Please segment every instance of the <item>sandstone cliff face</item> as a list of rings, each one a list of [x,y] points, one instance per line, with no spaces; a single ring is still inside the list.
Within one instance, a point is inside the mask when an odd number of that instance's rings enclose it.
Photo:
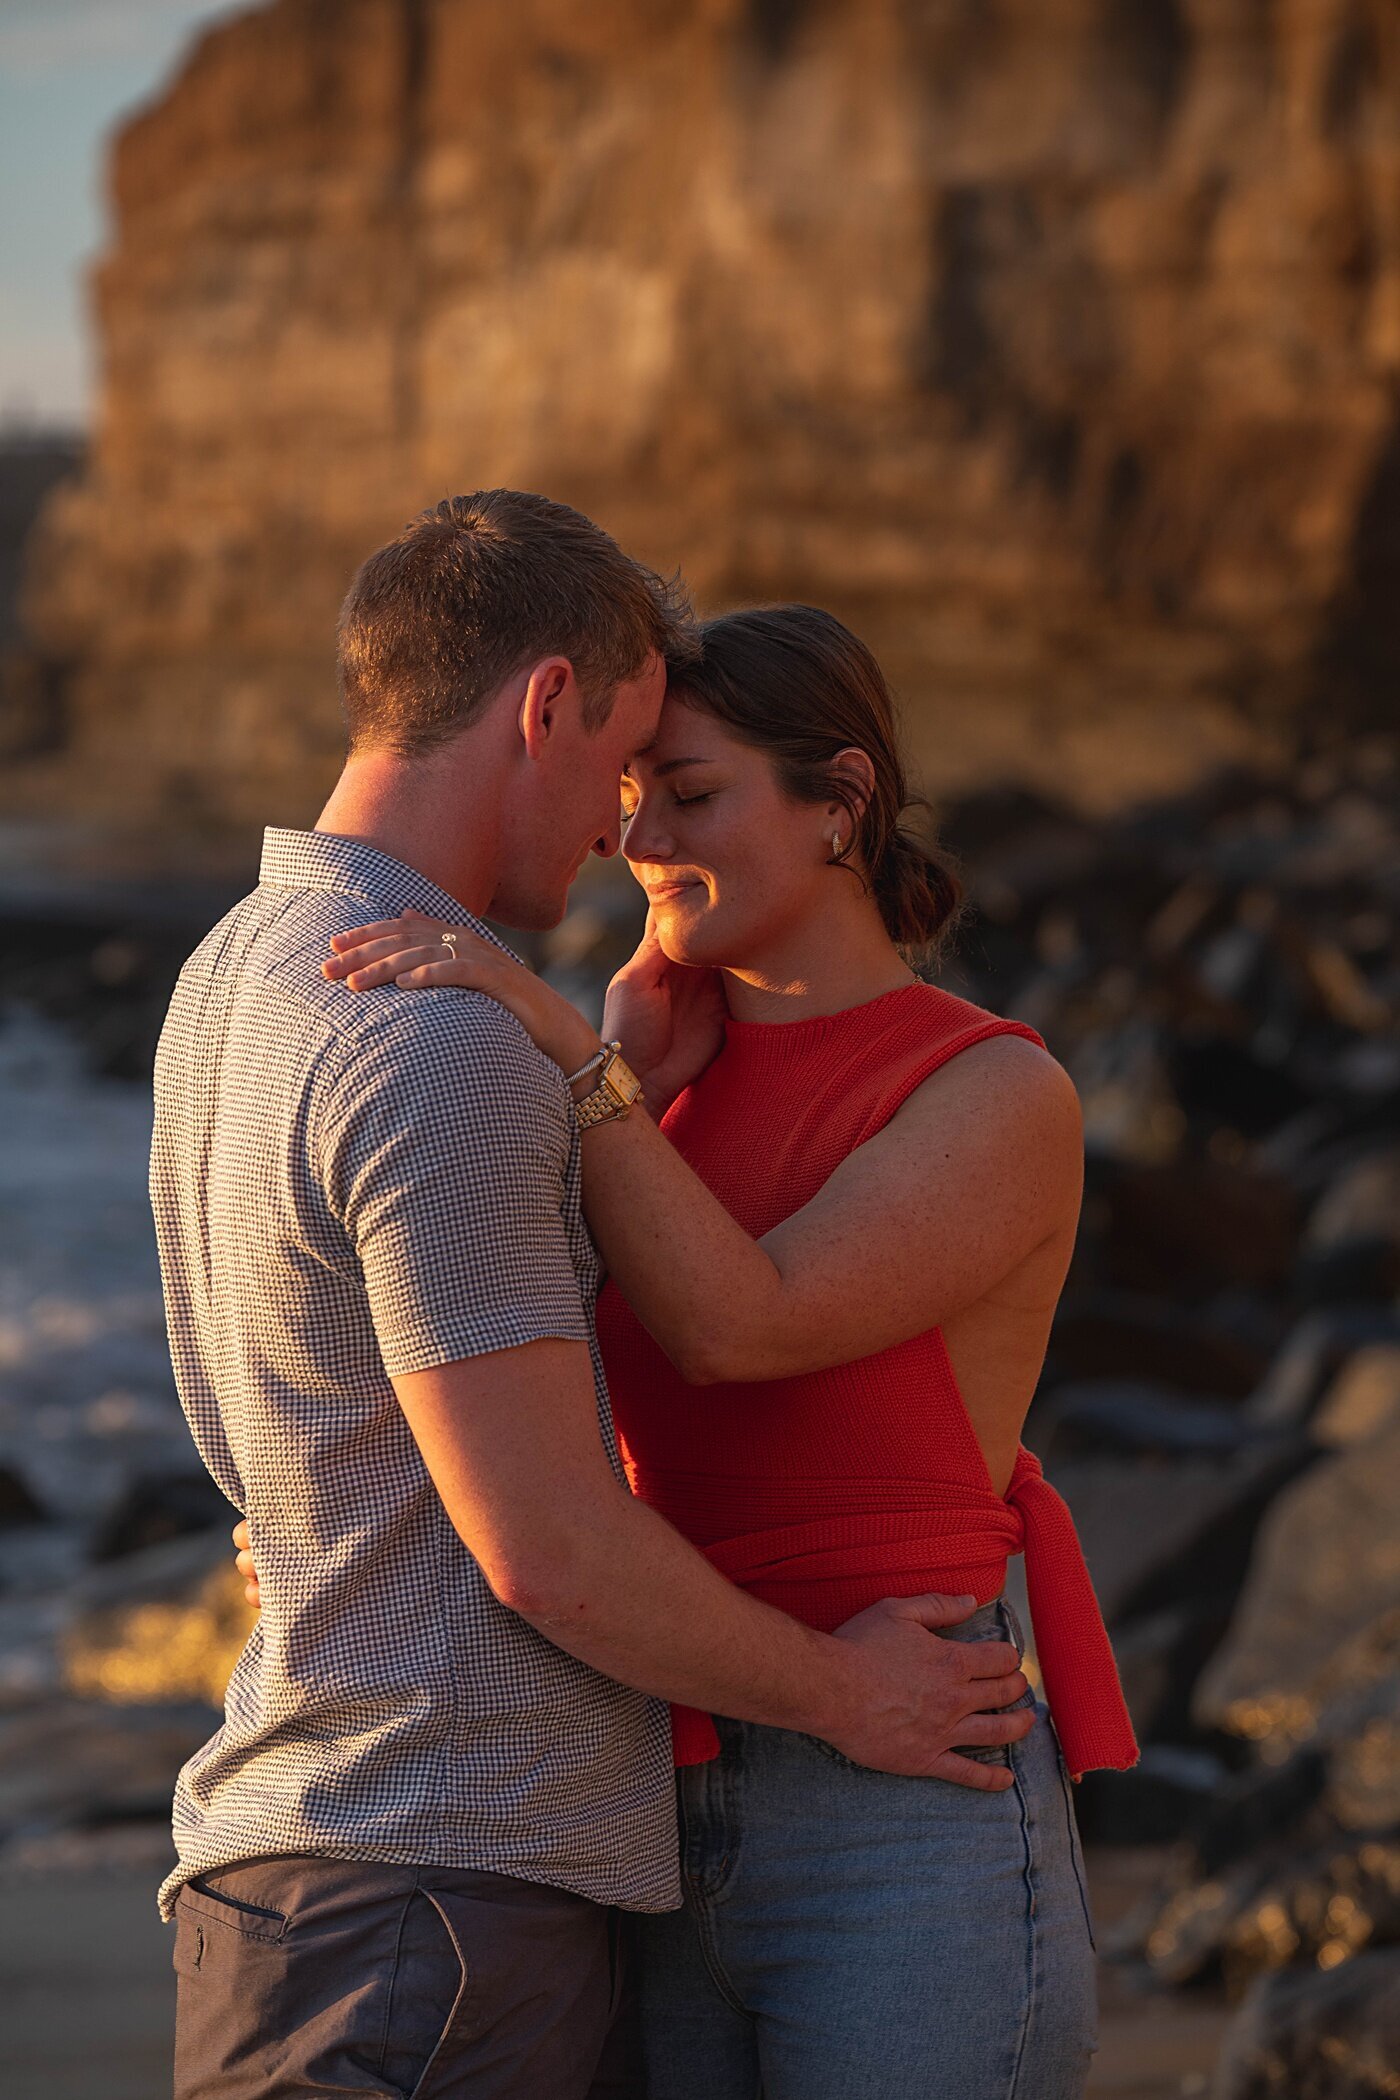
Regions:
[[[304,817],[335,765],[332,619],[360,555],[438,495],[493,482],[542,488],[581,505],[657,565],[683,564],[704,605],[795,595],[831,605],[875,643],[906,697],[921,769],[938,792],[1009,770],[1100,806],[1248,742],[1308,702],[1376,710],[1400,664],[1385,599],[1400,533],[1400,18],[1388,0],[592,0],[276,0],[206,35],[163,100],[125,129],[113,154],[116,239],[95,280],[104,374],[100,427],[84,479],[49,505],[33,549],[27,620],[44,676],[65,696],[67,750],[58,775],[11,763],[10,799],[53,791],[134,812]]]

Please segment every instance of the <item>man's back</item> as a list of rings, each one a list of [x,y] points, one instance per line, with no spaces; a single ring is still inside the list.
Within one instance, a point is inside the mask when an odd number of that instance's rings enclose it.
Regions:
[[[411,908],[460,921],[462,908],[414,871],[362,844],[320,834],[270,832],[260,887],[212,931],[182,971],[158,1053],[152,1187],[177,1382],[200,1452],[225,1493],[249,1518],[264,1610],[229,1684],[226,1724],[182,1772],[175,1804],[180,1867],[160,1893],[167,1916],[184,1880],[235,1860],[280,1852],[489,1869],[647,1910],[677,1901],[669,1740],[662,1707],[576,1662],[499,1603],[450,1523],[396,1400],[390,1377],[552,1336],[587,1341],[593,1350],[601,1436],[621,1478],[591,1320],[598,1267],[581,1216],[577,1141],[560,1077],[500,1007],[464,992],[353,994],[320,973],[332,932]]]

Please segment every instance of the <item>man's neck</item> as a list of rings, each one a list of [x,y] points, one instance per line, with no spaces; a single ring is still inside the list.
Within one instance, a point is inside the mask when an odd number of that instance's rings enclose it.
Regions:
[[[477,917],[486,916],[496,884],[494,827],[473,821],[482,796],[464,797],[446,771],[428,761],[408,763],[389,753],[371,752],[350,759],[316,822],[315,830],[365,843],[414,869]]]

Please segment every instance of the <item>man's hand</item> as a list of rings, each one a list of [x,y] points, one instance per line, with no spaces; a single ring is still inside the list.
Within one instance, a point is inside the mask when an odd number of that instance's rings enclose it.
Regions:
[[[856,1644],[867,1687],[850,1717],[816,1731],[854,1762],[895,1773],[941,1778],[979,1790],[1004,1790],[1015,1782],[1009,1767],[955,1755],[952,1745],[1004,1745],[1022,1739],[1034,1725],[1034,1710],[1001,1713],[1029,1689],[1015,1646],[1001,1641],[956,1641],[937,1638],[939,1629],[965,1621],[977,1607],[973,1598],[931,1595],[880,1601],[836,1629],[836,1638]]]
[[[856,1719],[836,1721],[819,1732],[847,1757],[872,1768],[914,1776],[931,1776],[982,1790],[1003,1790],[1014,1782],[1010,1768],[957,1756],[951,1745],[1001,1745],[1022,1739],[1035,1723],[1032,1709],[1003,1713],[1029,1688],[1015,1648],[1006,1642],[938,1640],[938,1630],[966,1619],[977,1607],[973,1598],[932,1595],[882,1600],[837,1628],[834,1636],[860,1649],[855,1685]],[[232,1534],[249,1604],[260,1608],[260,1589],[246,1519],[240,1519]]]
[[[260,1609],[260,1590],[256,1568],[253,1560],[249,1530],[246,1519],[240,1519],[233,1529],[233,1541],[238,1549],[235,1563],[239,1573],[245,1577],[245,1595],[249,1603]]]

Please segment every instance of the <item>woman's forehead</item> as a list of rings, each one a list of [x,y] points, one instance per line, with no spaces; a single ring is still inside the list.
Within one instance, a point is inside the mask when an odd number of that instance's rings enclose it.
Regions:
[[[633,762],[629,771],[654,770],[660,766],[673,766],[687,757],[703,758],[718,757],[737,741],[715,717],[691,705],[679,696],[668,693],[663,704],[655,740]]]

